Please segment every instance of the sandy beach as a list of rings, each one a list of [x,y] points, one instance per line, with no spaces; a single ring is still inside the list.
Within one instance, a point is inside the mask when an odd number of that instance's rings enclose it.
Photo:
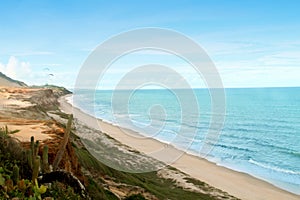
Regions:
[[[212,186],[227,192],[232,195],[242,199],[250,200],[257,199],[273,199],[285,199],[296,200],[300,199],[300,196],[281,189],[265,181],[259,179],[247,174],[239,172],[220,166],[201,158],[185,153],[174,148],[156,140],[151,138],[147,138],[131,137],[135,135],[133,131],[126,129],[125,130],[127,134],[124,134],[124,130],[118,127],[95,118],[83,112],[79,109],[72,106],[66,99],[69,96],[65,96],[59,99],[61,110],[67,113],[72,113],[76,112],[75,117],[80,121],[90,127],[99,130],[99,129],[113,138],[128,146],[153,157],[159,160],[167,163],[192,177],[207,183]],[[181,156],[176,160],[174,161],[166,159],[167,153],[171,153],[175,156]],[[160,153],[162,149],[167,149],[164,153]],[[95,123],[96,119],[98,123]]]

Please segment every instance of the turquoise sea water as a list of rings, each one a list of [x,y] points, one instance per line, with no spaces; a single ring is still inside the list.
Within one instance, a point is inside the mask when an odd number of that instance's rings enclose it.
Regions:
[[[214,146],[213,150],[208,155],[207,159],[223,166],[239,171],[247,173],[272,183],[277,186],[294,193],[300,194],[300,88],[253,88],[249,89],[225,89],[226,95],[226,109],[224,126],[218,141]],[[181,116],[181,105],[175,95],[176,91],[160,90],[139,90],[132,94],[130,99],[127,104],[126,108],[117,105],[122,102],[120,97],[128,95],[128,91],[119,91],[119,99],[112,99],[112,95],[114,91],[96,91],[95,96],[95,106],[93,102],[88,96],[95,91],[84,90],[76,91],[75,95],[81,98],[75,98],[73,104],[88,113],[109,122],[114,123],[134,129],[140,132],[150,124],[159,130],[156,134],[148,135],[162,141],[170,143],[179,148],[183,148],[190,153],[198,155],[199,151],[207,133],[210,121],[212,115],[210,97],[208,90],[204,89],[194,89],[197,98],[199,114],[193,112],[196,108],[191,108],[189,114]],[[181,127],[187,132],[196,130],[194,137],[190,138],[183,137],[179,140],[175,139]],[[126,118],[129,115],[132,124],[126,124],[126,120],[122,121],[122,117]],[[192,143],[188,147],[183,144]],[[183,117],[186,119],[183,124]],[[186,91],[182,90],[180,92],[184,93]],[[143,134],[147,134],[146,130]]]

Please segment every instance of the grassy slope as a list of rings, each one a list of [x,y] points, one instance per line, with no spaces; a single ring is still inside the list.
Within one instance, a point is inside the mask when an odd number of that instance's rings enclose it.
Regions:
[[[89,171],[94,173],[98,173],[98,175],[103,176],[105,175],[111,177],[120,182],[125,183],[129,185],[135,186],[139,186],[145,189],[160,199],[215,199],[210,196],[206,194],[202,194],[185,190],[177,186],[172,180],[168,179],[164,179],[157,176],[156,172],[143,173],[135,174],[118,171],[107,166],[103,164],[97,160],[84,148],[79,148],[75,143],[74,145],[79,161],[82,166]],[[90,189],[94,191],[98,186],[94,181]],[[203,183],[199,181],[201,185]],[[97,189],[101,192],[101,189]],[[106,199],[111,199],[107,197]]]

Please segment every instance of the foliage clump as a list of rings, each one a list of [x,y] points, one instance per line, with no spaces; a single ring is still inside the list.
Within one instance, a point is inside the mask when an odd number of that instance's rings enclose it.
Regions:
[[[44,159],[41,160],[37,150],[39,145],[38,141],[34,142],[34,138],[31,139],[31,149],[25,151],[16,139],[9,136],[17,131],[9,131],[7,127],[5,127],[0,129],[0,199],[26,199],[30,200],[53,199],[81,199],[79,195],[75,193],[73,189],[61,183],[41,184],[38,183],[38,175],[41,173],[40,170],[45,171],[49,171],[48,160],[46,160],[47,147],[45,147],[44,156],[43,154]]]

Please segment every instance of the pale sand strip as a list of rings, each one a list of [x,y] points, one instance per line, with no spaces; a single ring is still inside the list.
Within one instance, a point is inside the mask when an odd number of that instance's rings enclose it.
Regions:
[[[50,130],[50,128],[42,123],[34,122],[29,123],[23,122],[23,123],[18,122],[0,121],[0,127],[4,127],[6,126],[9,128],[7,129],[12,131],[16,130],[20,130],[19,131],[13,134],[12,135],[12,136],[22,142],[30,142],[32,135],[35,139],[36,140],[43,141],[47,139],[51,139],[52,138],[50,134],[44,134],[43,132],[47,130]]]
[[[170,165],[186,173],[195,178],[205,182],[215,187],[227,192],[232,195],[242,199],[249,200],[299,200],[300,196],[288,192],[276,187],[269,183],[244,173],[242,173],[219,166],[204,159],[188,154],[184,153],[180,158]],[[148,154],[155,150],[164,148],[167,145],[151,138],[143,139],[136,138],[124,133],[120,128],[111,124],[98,120],[99,125],[95,123],[95,118],[79,110],[68,103],[65,97],[60,98],[60,106],[61,110],[67,113],[72,113],[76,112],[76,118],[91,128],[100,129],[101,126],[101,131],[106,133],[117,140],[141,152]],[[160,159],[160,158],[156,156],[154,157]],[[126,130],[127,132],[131,130]]]

